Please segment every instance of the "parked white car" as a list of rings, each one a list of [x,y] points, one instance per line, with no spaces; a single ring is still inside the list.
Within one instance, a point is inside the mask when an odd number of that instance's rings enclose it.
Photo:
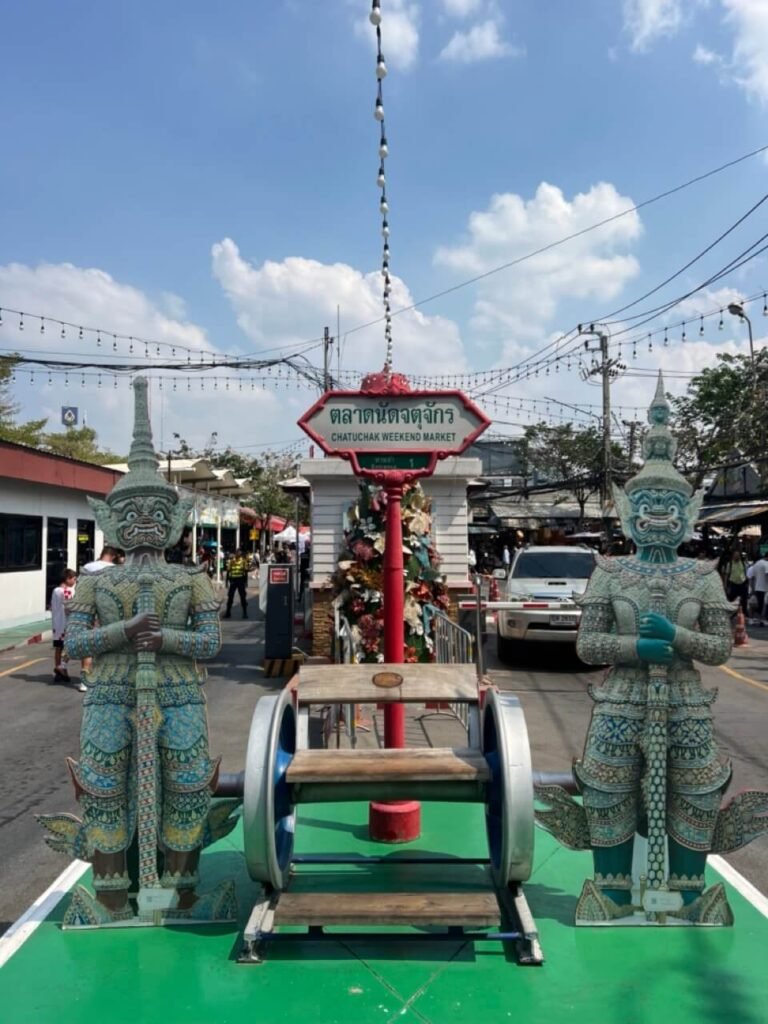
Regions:
[[[593,550],[584,546],[533,546],[517,550],[512,562],[506,588],[505,607],[497,611],[497,633],[498,655],[502,660],[511,657],[516,642],[534,642],[575,643],[581,612],[573,597],[583,594],[596,563],[596,556]]]

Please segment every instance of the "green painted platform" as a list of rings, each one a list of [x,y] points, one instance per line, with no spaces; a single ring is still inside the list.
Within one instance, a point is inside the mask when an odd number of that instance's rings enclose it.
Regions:
[[[405,1024],[498,1024],[505,1021],[587,1021],[591,1024],[655,1024],[668,1018],[686,1024],[766,1024],[768,1020],[768,920],[737,893],[728,889],[737,920],[734,929],[575,929],[572,922],[577,893],[590,865],[590,857],[561,849],[546,833],[537,832],[536,871],[525,889],[548,962],[542,967],[518,967],[498,941],[382,942],[368,936],[351,942],[299,940],[274,946],[263,966],[238,966],[241,932],[257,890],[245,873],[238,831],[205,854],[202,873],[207,885],[223,877],[236,877],[241,910],[239,927],[116,930],[77,933],[60,931],[62,903],[0,971],[0,1020],[5,1024],[243,1024],[248,1022],[354,1024],[401,1022]],[[297,852],[407,855],[403,848],[388,848],[366,841],[365,805],[313,805],[299,818]],[[423,809],[423,837],[407,851],[477,857],[486,855],[482,807],[427,805]],[[378,887],[396,890],[419,886],[418,869],[381,867],[372,872],[353,866],[300,868],[295,890]],[[434,867],[436,882],[455,890],[457,873]],[[469,867],[462,883],[469,888],[482,884],[482,869]]]

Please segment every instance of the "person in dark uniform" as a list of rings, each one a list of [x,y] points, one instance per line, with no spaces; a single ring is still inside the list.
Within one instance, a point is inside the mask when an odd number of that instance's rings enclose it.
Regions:
[[[242,549],[238,548],[227,564],[226,578],[228,585],[228,592],[227,605],[224,618],[230,618],[233,601],[236,592],[239,596],[242,610],[242,617],[247,619],[247,603],[248,561],[243,555]]]

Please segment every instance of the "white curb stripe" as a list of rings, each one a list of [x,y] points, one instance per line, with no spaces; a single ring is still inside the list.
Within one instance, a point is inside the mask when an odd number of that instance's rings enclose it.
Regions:
[[[4,965],[8,960],[34,932],[71,888],[90,867],[89,863],[75,859],[57,878],[10,927],[0,939],[0,968]]]
[[[764,917],[768,918],[768,898],[762,893],[737,870],[721,856],[713,855],[707,858],[707,864],[716,870],[726,881],[761,913]]]

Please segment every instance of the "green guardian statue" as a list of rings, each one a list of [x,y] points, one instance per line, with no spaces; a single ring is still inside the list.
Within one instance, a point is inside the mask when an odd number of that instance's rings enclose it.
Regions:
[[[192,505],[159,475],[148,415],[146,379],[134,379],[135,425],[127,472],[104,500],[88,499],[108,543],[126,550],[126,564],[82,576],[69,609],[65,646],[71,659],[93,658],[83,712],[80,761],[68,760],[83,818],[63,814],[40,816],[50,846],[92,863],[95,900],[84,887],[76,887],[64,920],[65,927],[94,927],[119,924],[179,924],[232,920],[235,910],[233,883],[224,881],[213,892],[198,896],[196,891],[201,847],[227,833],[236,824],[231,815],[237,800],[210,805],[220,763],[209,756],[207,718],[202,685],[206,676],[198,661],[214,657],[220,649],[219,601],[204,570],[165,563],[164,551],[179,539]]]
[[[613,494],[625,533],[636,545],[635,556],[600,557],[583,598],[577,652],[586,663],[611,666],[605,679],[590,692],[595,704],[582,758],[575,762],[574,771],[583,802],[579,803],[558,786],[537,787],[538,821],[566,846],[593,851],[595,877],[585,882],[576,910],[576,924],[677,924],[732,925],[733,917],[722,883],[705,890],[706,854],[735,850],[768,830],[768,794],[751,791],[739,794],[723,807],[720,801],[731,777],[731,765],[721,759],[714,737],[711,707],[717,692],[704,689],[694,661],[717,667],[727,661],[732,647],[731,613],[715,563],[678,557],[678,548],[692,534],[702,500],[673,465],[676,443],[669,430],[670,411],[660,373],[656,393],[649,410],[643,469]]]

